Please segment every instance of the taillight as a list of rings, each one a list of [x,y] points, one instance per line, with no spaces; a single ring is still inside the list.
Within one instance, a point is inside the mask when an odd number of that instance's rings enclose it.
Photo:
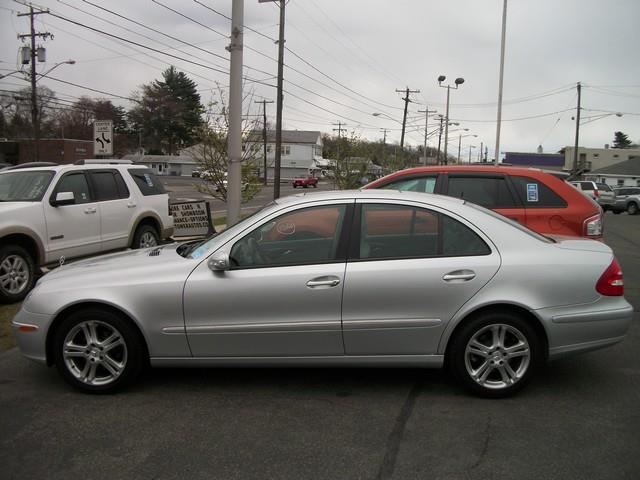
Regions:
[[[602,219],[602,214],[597,214],[584,220],[583,225],[583,236],[587,237],[596,238],[601,238],[603,230]]]
[[[597,197],[595,198],[599,197],[599,191],[598,189],[594,189],[593,194],[594,192],[594,197]]]
[[[624,293],[624,288],[623,275],[620,267],[615,257],[611,263],[601,276],[596,285],[596,290],[601,294],[607,296],[622,296]]]

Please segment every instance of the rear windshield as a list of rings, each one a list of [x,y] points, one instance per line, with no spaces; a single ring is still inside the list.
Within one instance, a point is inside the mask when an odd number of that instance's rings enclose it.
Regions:
[[[128,171],[143,195],[147,196],[152,195],[165,194],[166,192],[161,182],[159,182],[153,173],[148,169],[129,169]]]

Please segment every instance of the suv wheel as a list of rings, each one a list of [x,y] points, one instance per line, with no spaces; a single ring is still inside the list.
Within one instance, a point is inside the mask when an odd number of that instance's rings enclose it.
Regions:
[[[630,215],[636,215],[638,212],[638,205],[634,202],[630,202],[627,207],[627,213]]]
[[[462,327],[452,340],[449,350],[449,364],[455,377],[464,387],[472,392],[485,397],[498,398],[509,396],[524,387],[531,379],[541,353],[540,343],[534,329],[523,319],[509,312],[496,311],[480,315]]]
[[[159,244],[159,236],[155,228],[147,224],[139,226],[136,230],[133,240],[132,248],[135,249],[146,248],[156,246]]]
[[[145,350],[140,337],[130,323],[114,313],[97,309],[87,309],[76,312],[64,319],[54,333],[53,345],[55,364],[62,377],[74,387],[89,393],[109,393],[122,387],[136,379],[145,364],[144,358]]]
[[[24,249],[16,245],[5,245],[0,248],[0,303],[14,303],[23,300],[33,287],[35,280],[35,268],[34,261],[30,254]]]

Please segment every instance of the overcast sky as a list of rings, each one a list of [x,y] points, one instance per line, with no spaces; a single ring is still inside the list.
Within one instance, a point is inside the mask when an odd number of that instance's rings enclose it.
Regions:
[[[465,159],[471,145],[487,144],[492,153],[495,142],[502,0],[290,0],[286,8],[286,37],[285,72],[284,127],[290,129],[319,130],[330,134],[338,120],[368,139],[380,140],[382,128],[389,128],[388,142],[399,141],[403,102],[396,88],[418,90],[409,106],[407,143],[417,145],[423,142],[425,106],[443,113],[446,90],[438,87],[437,76],[446,74],[448,82],[463,76],[466,82],[451,94],[450,118],[476,137],[462,138],[462,155]],[[509,0],[501,151],[535,151],[540,143],[548,154],[574,142],[575,129],[576,82],[582,81],[582,117],[591,121],[581,127],[580,145],[598,148],[612,141],[614,131],[621,130],[640,143],[640,27],[640,2],[636,0]],[[211,88],[229,83],[227,71],[229,66],[227,50],[232,1],[226,0],[121,0],[40,0],[37,4],[68,20],[49,15],[37,15],[37,31],[50,31],[56,38],[46,41],[47,63],[37,65],[41,73],[61,61],[74,58],[76,65],[60,65],[50,76],[109,93],[103,95],[49,79],[40,80],[62,99],[73,100],[81,95],[109,98],[112,94],[127,97],[141,85],[158,78],[171,63],[195,80],[205,103],[212,98]],[[245,23],[245,36],[245,90],[254,93],[253,100],[275,99],[277,45],[269,38],[277,38],[279,13],[275,4],[245,0]],[[0,74],[17,69],[18,33],[28,33],[28,18],[15,15],[28,9],[11,0],[0,0]],[[69,19],[160,51],[154,52],[68,22]],[[0,89],[14,90],[28,84],[16,75],[0,79]],[[169,38],[113,15],[100,6],[173,37]],[[459,131],[450,133],[449,153],[457,153]],[[267,106],[271,122],[275,117],[275,104]],[[113,97],[113,102],[129,108],[128,101]],[[623,112],[600,119],[596,116],[609,112]],[[435,136],[428,144],[437,145]],[[182,59],[170,58],[162,51]]]

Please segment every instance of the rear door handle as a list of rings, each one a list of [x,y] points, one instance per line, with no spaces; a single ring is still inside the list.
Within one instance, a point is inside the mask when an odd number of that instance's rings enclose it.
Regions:
[[[451,282],[462,282],[472,280],[476,275],[474,271],[468,270],[459,270],[457,271],[453,271],[446,274],[442,277],[444,281]]]
[[[134,203],[128,203],[127,206],[129,208],[135,208],[137,205]]]
[[[95,207],[87,207],[84,211],[84,213],[88,214],[92,214],[97,212],[97,208]]]
[[[340,284],[340,278],[333,276],[325,276],[323,277],[319,277],[309,280],[306,284],[306,286],[311,288],[324,287],[334,287]]]

